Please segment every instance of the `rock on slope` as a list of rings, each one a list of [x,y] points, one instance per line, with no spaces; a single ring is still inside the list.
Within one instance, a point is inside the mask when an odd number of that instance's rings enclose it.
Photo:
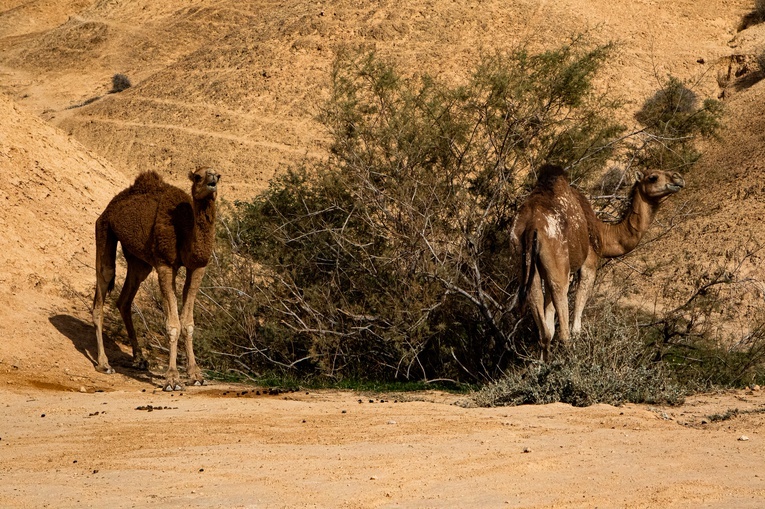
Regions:
[[[64,133],[22,110],[7,98],[0,95],[0,171],[4,177],[0,181],[0,232],[0,329],[0,373],[24,372],[32,380],[67,380],[66,376],[54,372],[68,368],[88,372],[93,369],[85,356],[72,347],[72,342],[81,349],[88,345],[91,330],[87,322],[94,267],[93,223],[116,191],[127,185],[127,179],[102,159],[91,153]]]

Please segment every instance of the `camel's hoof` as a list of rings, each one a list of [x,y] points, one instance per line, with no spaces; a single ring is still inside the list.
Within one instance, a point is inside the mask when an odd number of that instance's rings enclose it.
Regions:
[[[205,380],[195,380],[193,384],[195,386],[203,386],[207,385],[207,381]]]
[[[141,360],[135,361],[131,364],[132,369],[143,370],[147,370],[148,368],[148,361],[144,359],[139,359]]]
[[[164,386],[163,391],[168,392],[178,391],[182,391],[183,387],[179,384],[176,383],[175,385],[168,383],[168,384]]]
[[[115,373],[114,369],[107,365],[108,366],[98,366],[96,367],[97,371],[98,371],[105,374],[113,374]]]

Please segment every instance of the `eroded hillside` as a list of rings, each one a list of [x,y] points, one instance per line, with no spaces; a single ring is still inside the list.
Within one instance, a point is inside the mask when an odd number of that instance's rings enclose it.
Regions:
[[[17,371],[41,380],[55,378],[66,381],[65,368],[89,373],[91,364],[73,345],[71,339],[78,339],[87,329],[69,331],[71,335],[60,329],[79,325],[75,319],[56,324],[56,315],[73,311],[75,316],[87,316],[88,297],[92,289],[94,252],[93,239],[93,223],[112,195],[127,183],[125,176],[100,157],[88,151],[79,142],[15,105],[7,97],[0,96],[0,115],[4,119],[0,137],[0,169],[5,177],[0,182],[0,200],[3,210],[0,221],[3,234],[0,238],[0,317],[0,372],[12,373]]]
[[[537,48],[559,43],[571,34],[589,30],[594,40],[618,42],[618,56],[609,64],[602,85],[625,99],[625,121],[631,122],[631,114],[657,86],[657,77],[670,72],[682,78],[695,80],[702,96],[719,94],[716,73],[734,51],[728,46],[749,6],[746,0],[727,2],[725,10],[707,2],[682,1],[668,2],[542,2],[517,0],[480,2],[434,2],[388,1],[372,4],[339,1],[327,3],[215,2],[96,2],[86,7],[72,1],[68,20],[47,30],[31,31],[45,22],[29,23],[29,32],[2,39],[0,63],[6,74],[4,91],[25,107],[54,123],[131,175],[144,167],[153,167],[169,175],[183,175],[191,164],[215,164],[227,177],[230,197],[246,197],[264,187],[272,174],[307,157],[322,157],[324,133],[314,119],[327,89],[330,66],[335,52],[345,47],[367,46],[411,70],[457,79],[470,71],[479,54],[528,44]],[[126,73],[136,86],[120,94],[108,94],[112,73]],[[0,15],[0,22],[13,17],[13,10]],[[97,98],[83,107],[66,109]]]

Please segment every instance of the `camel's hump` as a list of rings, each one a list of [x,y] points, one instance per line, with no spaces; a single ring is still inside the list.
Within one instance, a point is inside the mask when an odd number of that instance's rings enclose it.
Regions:
[[[162,178],[157,172],[152,170],[153,171],[146,171],[139,174],[130,189],[131,193],[150,193],[165,189],[167,185]]]
[[[566,174],[564,169],[560,166],[551,164],[544,164],[540,169],[538,175],[538,183],[542,184],[542,185],[553,182],[560,177],[566,178]]]

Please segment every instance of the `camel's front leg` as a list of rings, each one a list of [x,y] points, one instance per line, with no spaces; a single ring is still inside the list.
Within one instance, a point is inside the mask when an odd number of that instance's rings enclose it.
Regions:
[[[183,304],[180,319],[182,334],[184,335],[187,355],[187,372],[194,385],[204,385],[205,381],[201,370],[196,363],[193,349],[194,313],[195,298],[198,292],[205,270],[205,266],[191,270],[187,268],[187,273],[183,291]]]
[[[168,391],[179,390],[183,389],[177,368],[177,347],[180,324],[178,313],[177,301],[175,293],[175,281],[177,270],[168,266],[159,266],[157,269],[159,284],[162,295],[163,308],[166,319],[166,327],[169,343],[169,357],[168,368],[165,381],[163,385],[163,390]]]

